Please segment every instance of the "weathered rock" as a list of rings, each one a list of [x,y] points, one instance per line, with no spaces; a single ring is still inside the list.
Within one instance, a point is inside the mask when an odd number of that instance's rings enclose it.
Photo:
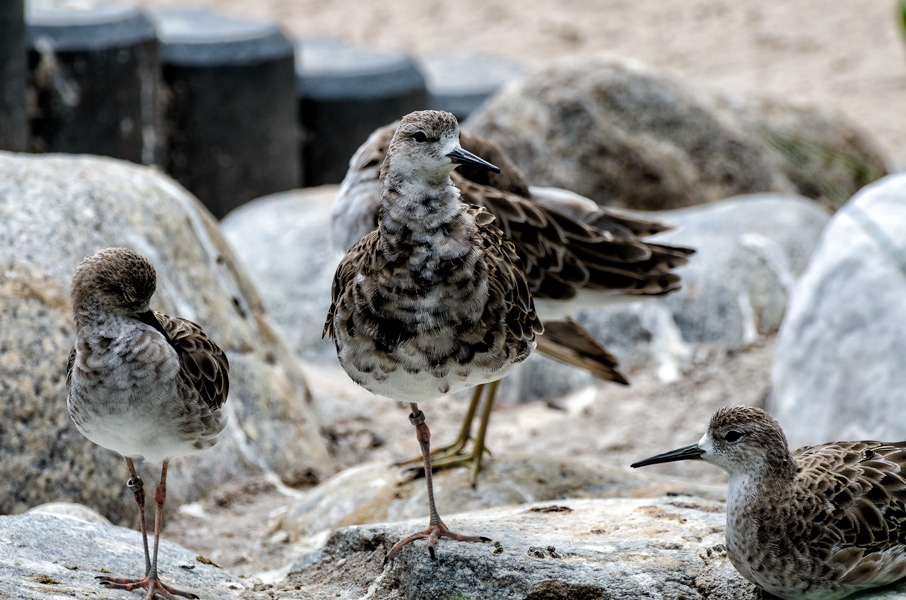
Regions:
[[[792,446],[848,439],[906,440],[906,422],[891,416],[901,414],[906,383],[906,343],[901,326],[906,322],[906,203],[906,175],[890,176],[862,190],[839,211],[826,228],[808,267],[794,289],[780,333],[772,374],[772,393],[767,406],[783,425]]]
[[[442,470],[434,474],[435,493],[440,512],[473,512],[488,508],[568,498],[653,497],[669,493],[700,496],[722,501],[725,497],[726,485],[704,483],[670,477],[660,477],[613,466],[600,460],[542,456],[504,454],[486,462],[480,476],[480,485],[473,489],[465,469]],[[345,526],[421,519],[426,526],[428,501],[424,479],[409,476],[400,468],[384,462],[362,464],[345,471],[305,493],[303,498],[276,519],[271,527],[288,532],[294,541]]]
[[[436,561],[431,561],[421,540],[406,547],[389,567],[381,564],[392,543],[425,525],[420,521],[350,527],[334,532],[323,547],[302,556],[285,571],[289,574],[269,584],[242,581],[202,556],[162,539],[159,560],[163,581],[206,598],[256,600],[343,598],[382,600],[460,598],[547,600],[650,597],[725,600],[756,600],[764,596],[738,574],[727,559],[724,544],[724,504],[693,496],[663,496],[649,499],[565,499],[452,515],[446,521],[455,530],[489,536],[491,543],[460,543],[444,539],[439,542]],[[136,531],[59,515],[31,512],[15,516],[0,516],[0,596],[41,600],[100,597],[126,600],[137,597],[136,593],[99,587],[96,576],[141,574],[142,562],[140,534]],[[856,595],[852,598],[900,600],[906,597],[906,583]]]
[[[108,575],[122,577],[141,576],[144,565],[140,533],[129,529],[89,522],[74,518],[38,512],[30,512],[21,515],[0,517],[0,598],[26,598],[30,600],[56,600],[73,597],[133,600],[138,597],[136,592],[105,589],[94,578]],[[164,539],[160,543],[159,566],[164,583],[210,598],[267,598],[251,591],[249,585],[208,561]]]
[[[27,513],[39,513],[71,518],[90,523],[102,525],[113,525],[110,521],[101,515],[96,511],[84,505],[80,504],[65,502],[52,502],[39,505],[28,510]]]
[[[337,192],[337,186],[322,186],[267,196],[249,203],[231,212],[220,222],[223,234],[246,269],[259,292],[266,310],[278,325],[283,337],[298,356],[308,361],[336,364],[335,350],[332,341],[320,339],[331,300],[330,291],[335,270],[342,256],[331,248],[329,218],[330,210]]]
[[[857,190],[886,173],[885,160],[865,133],[838,115],[783,103],[709,91],[678,78],[628,60],[608,56],[584,57],[553,66],[523,80],[508,85],[470,116],[462,129],[488,137],[500,144],[533,184],[567,188],[607,205],[649,210],[675,208],[747,193],[770,191],[801,194],[837,206]]]
[[[72,425],[66,408],[65,365],[74,337],[68,291],[72,272],[83,257],[107,246],[128,246],[148,257],[158,271],[158,290],[152,301],[153,308],[198,322],[227,353],[231,364],[231,387],[226,409],[231,417],[223,439],[214,449],[174,462],[170,468],[168,506],[201,496],[213,483],[231,477],[269,472],[292,484],[315,473],[328,474],[333,468],[310,405],[310,395],[297,362],[271,327],[252,286],[236,264],[213,219],[187,191],[156,171],[109,159],[59,156],[38,157],[0,153],[0,274],[0,396],[5,399],[0,408],[0,513],[17,513],[44,501],[69,500],[89,504],[117,523],[135,520],[134,500],[123,485],[127,474],[121,457],[86,440]],[[155,482],[158,475],[156,468],[141,471],[147,482]]]
[[[390,566],[382,570],[382,562],[391,545],[402,537],[425,527],[421,521],[346,528],[335,532],[322,551],[301,560],[274,590],[276,598],[325,598],[419,599],[460,598],[553,600],[587,598],[635,598],[646,597],[747,600],[757,598],[755,587],[741,578],[729,565],[723,549],[724,504],[693,497],[647,499],[567,500],[501,508],[459,515],[446,521],[455,531],[491,537],[492,543],[462,543],[440,540],[435,561],[431,561],[422,541],[407,546]]]

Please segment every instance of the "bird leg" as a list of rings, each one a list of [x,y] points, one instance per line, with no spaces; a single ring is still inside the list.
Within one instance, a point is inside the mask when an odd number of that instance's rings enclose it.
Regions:
[[[461,466],[470,466],[470,483],[474,489],[477,485],[477,476],[481,468],[484,452],[491,452],[485,448],[485,444],[488,425],[490,417],[500,380],[496,380],[486,385],[484,405],[482,405],[478,429],[475,436],[471,453],[462,453],[458,456],[452,456],[438,459],[433,462],[434,470]]]
[[[473,392],[468,409],[457,437],[453,443],[439,448],[431,452],[433,459],[432,464],[433,470],[437,470],[462,466],[470,466],[470,482],[474,488],[477,483],[477,476],[481,468],[484,452],[491,452],[485,448],[485,442],[488,423],[500,380],[476,386]],[[483,391],[485,400],[482,406],[477,434],[474,440],[471,435],[471,429]],[[423,469],[421,457],[396,463],[396,466],[401,466],[419,471]],[[463,451],[469,439],[473,439],[473,448],[468,452]]]
[[[139,507],[146,563],[145,577],[139,579],[117,578],[102,576],[96,577],[102,585],[109,588],[131,591],[135,589],[147,589],[145,600],[154,600],[156,595],[169,600],[178,600],[177,596],[193,599],[199,598],[194,594],[179,590],[164,584],[159,579],[157,567],[159,542],[163,516],[163,509],[166,497],[166,479],[168,464],[167,459],[163,462],[160,481],[155,493],[155,536],[153,550],[153,555],[149,561],[149,556],[144,516],[144,493],[141,481],[136,474],[132,460],[127,458],[127,462],[132,478],[128,484],[133,492]]]
[[[142,536],[145,564],[145,574],[147,575],[150,571],[151,566],[148,546],[145,513],[145,496],[142,479],[138,475],[131,458],[127,457],[125,458],[130,474],[130,478],[126,484],[132,493],[137,504],[139,513],[140,529]]]
[[[431,453],[433,459],[433,468],[438,469],[437,460],[452,457],[459,457],[464,454],[463,450],[471,438],[471,428],[484,387],[483,383],[474,388],[467,411],[464,417],[458,434],[452,443],[434,448]],[[419,470],[423,469],[423,460],[421,455],[394,463],[394,465]]]
[[[429,553],[432,560],[436,560],[435,547],[438,540],[442,537],[448,537],[457,541],[472,542],[490,542],[490,538],[482,536],[468,536],[450,531],[439,517],[434,498],[430,446],[430,431],[425,422],[425,414],[419,410],[416,403],[410,403],[411,412],[409,419],[416,428],[416,432],[422,454],[430,512],[429,525],[426,529],[406,537],[395,544],[384,560],[385,564],[393,560],[404,546],[418,539],[426,539]]]

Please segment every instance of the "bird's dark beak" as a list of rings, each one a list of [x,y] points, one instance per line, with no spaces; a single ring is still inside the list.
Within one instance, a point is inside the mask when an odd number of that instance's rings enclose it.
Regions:
[[[152,311],[150,310],[143,313],[139,313],[136,317],[138,320],[152,327],[161,333],[167,341],[172,343],[171,339]]]
[[[696,444],[685,447],[657,455],[630,465],[632,468],[636,468],[655,464],[685,460],[700,460],[704,451]]]
[[[471,164],[486,169],[495,173],[500,173],[500,169],[494,165],[467,151],[458,146],[456,149],[446,155],[454,164]]]

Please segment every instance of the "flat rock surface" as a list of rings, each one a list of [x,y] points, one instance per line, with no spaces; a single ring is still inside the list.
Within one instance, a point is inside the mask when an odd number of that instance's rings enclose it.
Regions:
[[[140,533],[129,529],[89,522],[74,518],[31,511],[22,515],[0,517],[0,597],[33,600],[59,600],[65,598],[95,598],[135,600],[139,592],[105,589],[94,579],[98,576],[137,577],[143,575],[144,563]],[[159,551],[159,569],[164,583],[209,598],[239,598],[250,586],[204,558],[163,539]]]
[[[707,582],[709,569],[719,568],[726,558],[722,553],[724,504],[692,497],[652,499],[565,500],[489,510],[446,519],[453,531],[492,538],[489,543],[461,543],[443,539],[438,542],[436,562],[431,560],[422,541],[407,545],[387,569],[381,567],[388,548],[403,536],[422,529],[426,523],[418,521],[342,529],[333,534],[323,550],[293,567],[285,583],[275,585],[276,598],[321,598],[325,597],[390,599],[481,598],[485,600],[521,599],[662,597],[667,598],[754,598],[754,587],[735,574],[730,575],[732,595],[715,594]]]

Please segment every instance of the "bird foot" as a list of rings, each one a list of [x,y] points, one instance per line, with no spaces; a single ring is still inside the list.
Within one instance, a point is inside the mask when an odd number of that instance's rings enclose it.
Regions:
[[[442,537],[450,538],[456,541],[467,542],[488,542],[493,541],[489,538],[484,536],[470,536],[450,531],[443,523],[431,524],[424,530],[406,537],[395,544],[387,555],[384,560],[384,565],[386,565],[394,559],[403,547],[410,543],[420,539],[426,539],[428,551],[431,559],[436,561],[435,547],[438,540]]]
[[[470,467],[470,482],[474,488],[477,482],[477,476],[481,469],[483,457],[476,454],[475,450],[465,451],[466,441],[458,441],[452,444],[438,448],[431,452],[433,471],[461,467]],[[423,474],[424,466],[422,456],[394,463],[394,467],[400,467],[417,474]],[[490,450],[484,448],[483,454],[493,455]]]
[[[448,445],[438,447],[431,450],[430,454],[432,458],[432,466],[436,468],[436,464],[433,464],[438,460],[444,460],[452,458],[459,458],[465,456],[471,457],[471,453],[464,452],[469,439],[458,440]],[[398,461],[393,463],[393,467],[400,467],[408,469],[423,470],[423,458],[420,454],[419,456],[404,460]]]
[[[198,599],[198,596],[190,592],[182,591],[166,585],[161,582],[158,577],[147,576],[140,579],[116,578],[104,576],[99,576],[95,578],[105,587],[115,589],[120,589],[131,591],[137,589],[143,589],[148,590],[144,600],[153,600],[157,596],[170,600],[179,600],[176,596],[181,596],[185,598]]]

